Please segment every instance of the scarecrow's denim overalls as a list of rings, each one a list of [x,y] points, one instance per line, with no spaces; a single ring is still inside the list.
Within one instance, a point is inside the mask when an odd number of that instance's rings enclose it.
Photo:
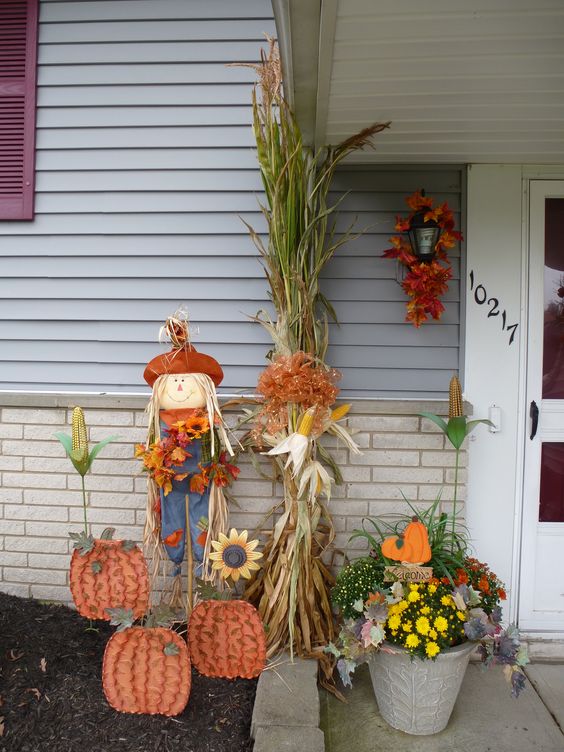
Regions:
[[[203,517],[207,527],[209,512],[209,485],[202,494],[190,491],[190,480],[192,475],[200,473],[199,462],[204,468],[211,463],[210,440],[211,434],[209,430],[201,439],[194,439],[187,445],[186,450],[190,455],[181,466],[174,466],[178,474],[189,473],[185,479],[178,481],[172,480],[172,490],[165,496],[163,490],[160,491],[161,503],[161,538],[163,542],[170,535],[178,531],[183,531],[176,545],[164,544],[169,557],[175,563],[174,575],[180,574],[186,543],[186,495],[189,501],[189,524],[192,547],[192,553],[195,564],[201,564],[203,557],[204,548],[202,538],[202,528],[197,525]],[[161,434],[167,430],[166,424],[161,420]]]

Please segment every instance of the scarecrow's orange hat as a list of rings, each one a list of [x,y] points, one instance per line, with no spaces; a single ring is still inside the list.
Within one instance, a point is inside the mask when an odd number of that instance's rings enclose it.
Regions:
[[[144,378],[151,388],[159,376],[166,374],[193,373],[200,373],[207,374],[217,387],[223,379],[223,370],[217,361],[212,357],[196,351],[189,341],[187,321],[176,314],[167,319],[161,330],[170,337],[173,349],[166,353],[158,355],[149,362],[144,371]]]

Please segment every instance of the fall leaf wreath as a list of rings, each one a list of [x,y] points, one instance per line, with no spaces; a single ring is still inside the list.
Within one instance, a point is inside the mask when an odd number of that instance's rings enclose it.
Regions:
[[[430,317],[439,320],[445,308],[439,297],[446,293],[449,281],[452,277],[452,269],[447,254],[462,238],[462,234],[454,229],[454,215],[446,202],[433,208],[434,201],[432,197],[422,195],[421,191],[417,191],[405,200],[412,211],[407,218],[396,217],[395,231],[405,233],[410,229],[412,219],[418,212],[424,212],[424,221],[435,221],[441,230],[435,249],[435,255],[432,261],[421,261],[413,253],[409,243],[404,236],[397,235],[389,239],[393,247],[384,251],[384,257],[396,259],[408,269],[407,273],[402,283],[402,287],[408,296],[406,321],[418,327]]]

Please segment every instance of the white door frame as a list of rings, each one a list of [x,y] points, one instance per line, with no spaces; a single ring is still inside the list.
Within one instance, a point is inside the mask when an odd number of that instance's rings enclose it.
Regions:
[[[551,168],[532,168],[523,167],[522,215],[521,292],[521,330],[522,346],[520,350],[519,381],[519,392],[518,449],[516,461],[516,470],[517,476],[514,527],[514,546],[512,566],[512,581],[517,585],[515,595],[511,600],[510,621],[517,622],[521,595],[521,574],[525,493],[524,485],[525,453],[529,420],[527,397],[528,337],[530,237],[530,184],[531,180],[564,181],[564,172],[561,167]],[[543,637],[557,640],[564,639],[564,632],[545,630],[531,630],[523,633],[533,638]]]

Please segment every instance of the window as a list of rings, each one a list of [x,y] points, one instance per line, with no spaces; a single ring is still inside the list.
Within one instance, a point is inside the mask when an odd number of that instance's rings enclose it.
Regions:
[[[37,47],[38,0],[1,0],[0,5],[0,220],[21,220],[33,218],[34,191],[36,75]]]

